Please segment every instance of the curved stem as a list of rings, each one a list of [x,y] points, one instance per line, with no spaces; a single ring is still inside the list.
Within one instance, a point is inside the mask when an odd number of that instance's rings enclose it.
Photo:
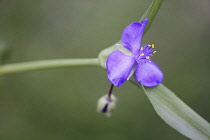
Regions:
[[[28,71],[39,70],[52,68],[67,67],[84,66],[99,66],[99,62],[97,58],[85,58],[83,59],[62,59],[46,60],[34,61],[30,62],[26,62],[10,64],[1,65],[0,68],[0,76],[2,75],[16,73],[26,72]]]

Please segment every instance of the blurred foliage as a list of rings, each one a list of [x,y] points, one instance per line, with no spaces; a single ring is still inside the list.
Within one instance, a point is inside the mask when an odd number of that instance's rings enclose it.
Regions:
[[[92,139],[103,140],[107,139],[112,140],[131,140],[144,139],[151,140],[155,139],[168,140],[187,140],[187,138],[178,133],[163,122],[156,114],[143,91],[139,95],[139,89],[130,83],[127,83],[121,87],[114,89],[114,93],[119,99],[116,110],[111,118],[107,118],[96,112],[96,105],[97,99],[107,92],[110,85],[106,77],[106,72],[100,68],[90,67],[85,68],[70,68],[39,71],[0,77],[0,140],[36,140],[38,139],[43,140]],[[16,1],[0,0],[0,39],[10,45],[12,50],[10,58],[5,62],[7,63],[56,58],[75,58],[96,57],[101,50],[111,45],[120,39],[122,31],[130,22],[137,22],[152,1],[126,0],[115,0],[99,1],[91,0],[87,1],[77,0],[64,0],[60,1],[52,0],[38,0],[34,1],[22,0]],[[164,1],[160,10],[150,29],[144,38],[143,42],[148,43],[154,43],[156,46],[157,53],[153,58],[163,70],[165,74],[165,79],[164,84],[178,95],[186,103],[208,121],[210,121],[209,102],[210,79],[209,72],[210,69],[209,64],[210,58],[209,54],[210,20],[210,3],[208,0],[200,1],[193,0],[189,1],[176,0],[178,1]]]
[[[7,59],[9,58],[10,50],[8,46],[2,41],[0,39],[0,64],[3,64],[6,60]]]

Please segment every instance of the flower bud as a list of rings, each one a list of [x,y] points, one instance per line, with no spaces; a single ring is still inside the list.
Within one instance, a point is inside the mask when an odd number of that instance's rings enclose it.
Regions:
[[[104,113],[106,116],[110,117],[111,115],[111,111],[115,108],[117,99],[116,98],[112,93],[110,97],[109,97],[107,93],[106,95],[105,95],[100,98],[99,98],[97,106],[97,111],[100,112]]]

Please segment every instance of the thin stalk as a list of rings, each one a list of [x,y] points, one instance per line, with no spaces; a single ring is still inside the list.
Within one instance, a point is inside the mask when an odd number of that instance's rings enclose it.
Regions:
[[[112,83],[108,94],[108,100],[111,100],[111,97],[114,85]]]
[[[10,64],[1,65],[0,68],[0,76],[2,75],[18,73],[31,71],[38,70],[53,68],[70,67],[88,66],[99,66],[99,62],[97,58],[86,58],[82,59],[59,59],[47,60],[33,61],[29,62],[25,62]]]

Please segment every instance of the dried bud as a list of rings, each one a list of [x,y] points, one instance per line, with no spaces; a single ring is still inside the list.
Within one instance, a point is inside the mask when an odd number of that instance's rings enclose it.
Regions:
[[[111,111],[115,108],[117,99],[116,98],[112,93],[110,97],[107,93],[106,95],[105,95],[100,98],[99,98],[97,107],[97,111],[100,112],[104,113],[106,116],[110,117],[111,115]]]

